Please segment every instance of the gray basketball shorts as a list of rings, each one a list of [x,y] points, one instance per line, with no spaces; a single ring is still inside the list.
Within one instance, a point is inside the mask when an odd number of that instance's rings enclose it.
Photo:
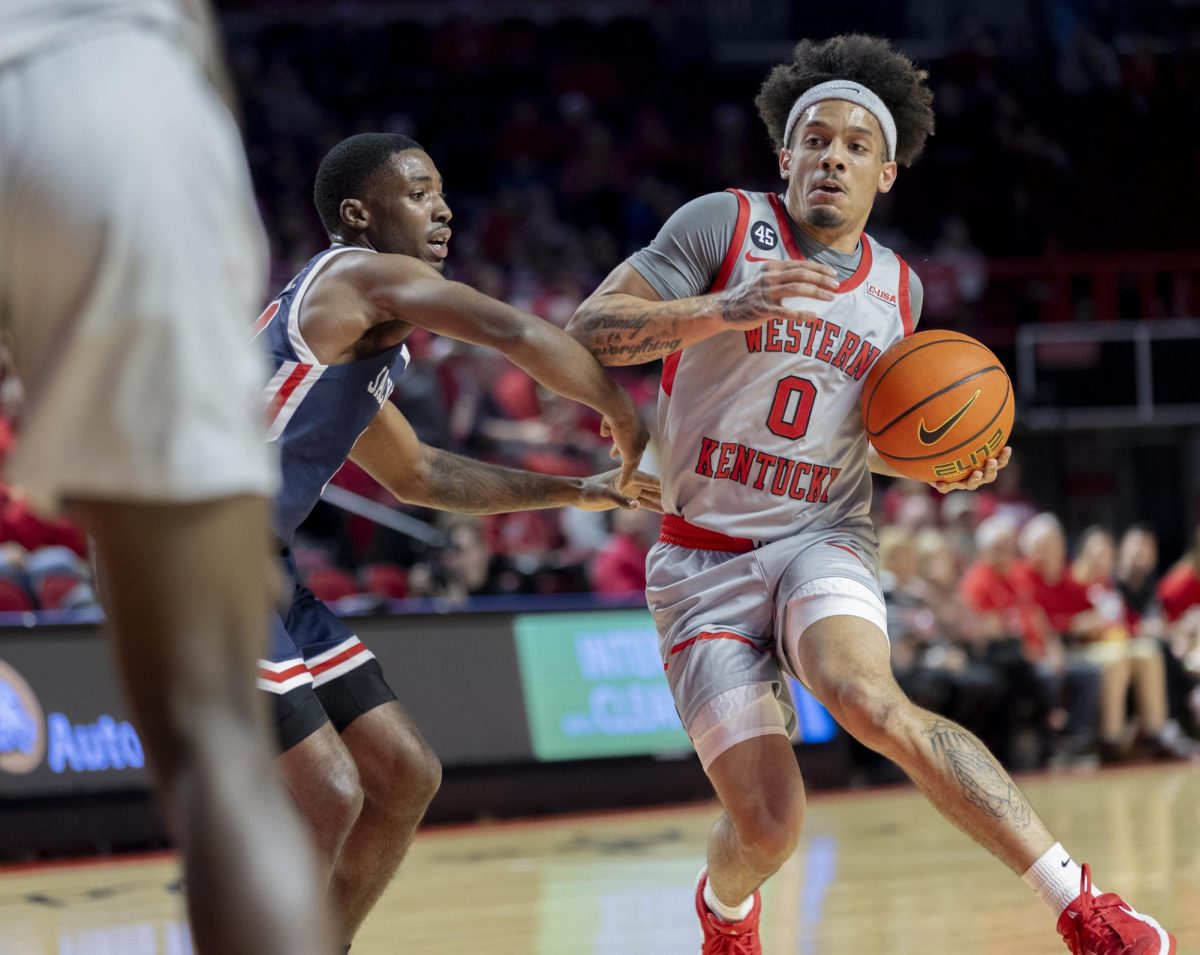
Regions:
[[[876,571],[876,551],[872,533],[840,529],[779,540],[742,553],[697,548],[659,541],[647,557],[647,601],[656,623],[666,674],[683,726],[689,727],[702,707],[719,694],[746,684],[772,684],[786,715],[789,735],[795,728],[797,716],[783,677],[785,671],[806,683],[794,662],[795,646],[805,629],[817,620],[842,613],[863,617],[886,633],[886,613]]]

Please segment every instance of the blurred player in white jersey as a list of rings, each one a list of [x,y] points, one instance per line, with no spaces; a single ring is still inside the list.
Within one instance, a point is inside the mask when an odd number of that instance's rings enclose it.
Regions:
[[[618,267],[578,311],[568,329],[609,365],[664,360],[659,417],[665,518],[660,541],[648,556],[648,595],[678,711],[726,812],[713,828],[695,898],[707,955],[759,954],[760,886],[796,849],[804,814],[804,788],[789,739],[795,720],[782,671],[796,675],[854,737],[898,763],[942,814],[1021,875],[1050,907],[1067,946],[1077,955],[1168,955],[1176,942],[1151,919],[1133,912],[1115,895],[1094,895],[1088,870],[1072,862],[992,755],[964,728],[912,704],[893,680],[870,516],[871,472],[892,474],[868,445],[858,405],[863,379],[881,352],[911,332],[920,314],[920,284],[901,258],[863,233],[876,196],[893,189],[899,165],[913,162],[933,128],[932,97],[922,71],[880,39],[851,35],[804,43],[766,79],[756,103],[778,152],[782,195],[729,191],[701,197],[680,208],[649,246]],[[960,485],[937,488],[972,490],[993,479],[1011,453],[1006,449]]]
[[[269,604],[268,500],[278,481],[265,445],[258,397],[266,363],[250,344],[248,323],[261,304],[266,248],[235,123],[214,88],[219,60],[208,9],[191,0],[0,0],[0,312],[28,396],[11,478],[48,506],[69,508],[95,541],[118,664],[169,827],[184,851],[190,914],[197,951],[211,955],[328,955],[331,950],[312,853],[291,801],[273,770],[265,707],[255,688],[255,662],[265,644]]]

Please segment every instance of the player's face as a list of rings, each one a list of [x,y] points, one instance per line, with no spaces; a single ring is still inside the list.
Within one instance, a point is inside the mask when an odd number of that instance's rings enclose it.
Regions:
[[[367,206],[370,216],[368,235],[374,248],[380,252],[406,255],[420,259],[440,270],[444,269],[451,233],[448,226],[452,213],[445,200],[442,179],[429,155],[419,150],[409,150],[393,155],[390,169],[381,177]]]
[[[862,232],[877,193],[890,191],[896,175],[896,163],[885,161],[886,146],[881,127],[873,114],[856,104],[841,100],[827,100],[816,103],[802,115],[793,131],[790,147],[780,150],[780,173],[788,181],[787,205],[794,218],[820,232],[837,234]]]

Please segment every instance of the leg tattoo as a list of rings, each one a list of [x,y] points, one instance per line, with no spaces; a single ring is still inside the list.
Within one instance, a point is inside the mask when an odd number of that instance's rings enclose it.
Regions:
[[[967,800],[994,818],[1008,818],[1016,830],[1023,830],[1031,823],[1032,810],[1025,798],[974,737],[957,725],[938,719],[924,733],[933,750],[935,757],[947,767],[958,781]]]

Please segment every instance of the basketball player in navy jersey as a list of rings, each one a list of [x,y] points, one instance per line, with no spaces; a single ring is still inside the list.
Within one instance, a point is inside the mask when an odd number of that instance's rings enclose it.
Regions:
[[[700,197],[676,212],[653,242],[617,268],[579,310],[568,329],[609,365],[665,359],[659,406],[664,532],[647,559],[648,594],[678,711],[725,810],[710,835],[706,868],[698,878],[695,903],[706,955],[761,954],[759,886],[796,850],[804,814],[804,790],[789,738],[795,721],[782,670],[802,681],[849,733],[901,766],[942,814],[1023,877],[1052,911],[1063,939],[1074,955],[1169,955],[1176,941],[1152,919],[1132,911],[1116,894],[1095,895],[1087,868],[1072,862],[992,755],[966,730],[912,704],[893,680],[870,515],[871,472],[894,474],[870,449],[858,407],[863,378],[882,351],[912,332],[920,313],[920,286],[905,261],[863,232],[876,196],[894,188],[899,163],[912,163],[934,126],[927,75],[879,39],[853,35],[797,44],[792,60],[773,69],[756,101],[777,151],[783,194],[731,191]],[[961,485],[969,491],[993,479],[1011,452],[1005,449]]]
[[[266,390],[268,439],[280,447],[283,484],[277,501],[275,531],[284,548],[317,501],[326,483],[347,458],[361,465],[400,500],[444,510],[480,514],[571,505],[593,510],[658,505],[657,481],[635,470],[648,436],[631,400],[584,347],[553,325],[442,277],[452,231],[440,175],[427,153],[407,136],[362,133],[337,144],[322,161],[316,179],[315,202],[333,244],[315,256],[263,313],[255,327],[268,344],[276,371]],[[274,620],[270,659],[261,661],[259,684],[274,701],[282,747],[281,766],[329,868],[334,906],[347,945],[395,872],[441,777],[439,763],[400,706],[372,654],[337,617],[296,580],[295,567],[284,553],[290,601]],[[388,396],[409,359],[404,340],[415,327],[498,350],[547,388],[596,409],[623,460],[623,468],[591,479],[552,477],[485,464],[424,445]]]
[[[261,304],[266,272],[266,245],[236,124],[217,92],[229,93],[207,4],[200,0],[3,0],[0,4],[0,315],[26,392],[20,439],[9,474],[45,506],[69,508],[95,541],[103,600],[122,682],[167,826],[182,851],[191,929],[199,955],[329,955],[323,899],[308,834],[273,767],[274,739],[254,679],[254,662],[264,650],[272,568],[267,516],[279,480],[257,409],[265,363],[245,335],[246,316]]]

